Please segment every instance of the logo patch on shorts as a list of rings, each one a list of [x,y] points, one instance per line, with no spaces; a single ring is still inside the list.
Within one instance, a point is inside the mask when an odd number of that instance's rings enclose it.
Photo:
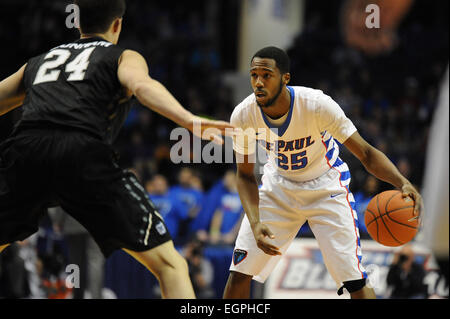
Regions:
[[[247,256],[247,251],[238,249],[235,249],[233,255],[233,261],[234,265],[236,265],[242,262]]]
[[[167,231],[166,228],[162,222],[159,222],[155,227],[158,232],[160,235],[164,235]]]

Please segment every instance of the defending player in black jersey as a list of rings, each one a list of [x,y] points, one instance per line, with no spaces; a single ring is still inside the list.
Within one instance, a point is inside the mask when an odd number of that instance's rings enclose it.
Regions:
[[[60,206],[87,228],[100,247],[105,256],[109,256],[115,249],[123,249],[148,268],[159,280],[163,297],[170,298],[195,298],[185,262],[176,251],[162,218],[133,174],[121,169],[117,163],[117,157],[111,145],[129,109],[127,101],[133,94],[144,105],[192,131],[194,122],[200,122],[202,131],[208,128],[217,128],[222,132],[231,125],[225,122],[205,120],[195,116],[181,106],[163,85],[149,77],[147,63],[139,53],[116,46],[120,35],[125,7],[125,0],[78,0],[74,2],[80,7],[80,26],[81,38],[75,42],[59,46],[44,54],[31,59],[18,71],[0,83],[0,116],[23,104],[23,116],[10,137],[0,145],[0,252],[9,244],[26,238],[37,231],[39,222],[48,207],[55,205]]]

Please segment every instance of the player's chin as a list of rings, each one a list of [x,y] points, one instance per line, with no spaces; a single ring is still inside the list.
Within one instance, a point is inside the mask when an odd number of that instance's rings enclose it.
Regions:
[[[256,102],[260,108],[264,108],[269,106],[268,103],[269,103],[269,99],[266,97],[256,97]]]

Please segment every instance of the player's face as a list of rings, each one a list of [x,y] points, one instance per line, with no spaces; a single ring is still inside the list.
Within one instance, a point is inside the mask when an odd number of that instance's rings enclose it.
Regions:
[[[256,57],[252,62],[250,71],[251,83],[256,99],[257,104],[261,107],[270,107],[276,102],[282,91],[285,85],[284,79],[276,65],[275,59],[261,58]]]

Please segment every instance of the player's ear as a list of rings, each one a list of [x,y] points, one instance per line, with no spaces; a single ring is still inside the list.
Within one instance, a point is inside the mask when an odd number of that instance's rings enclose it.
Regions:
[[[115,19],[112,26],[113,28],[113,32],[116,33],[120,32],[121,31],[122,23],[122,19],[124,18],[118,18],[116,19]]]
[[[283,74],[283,82],[286,86],[290,81],[291,75],[289,74],[291,73],[287,73]]]

